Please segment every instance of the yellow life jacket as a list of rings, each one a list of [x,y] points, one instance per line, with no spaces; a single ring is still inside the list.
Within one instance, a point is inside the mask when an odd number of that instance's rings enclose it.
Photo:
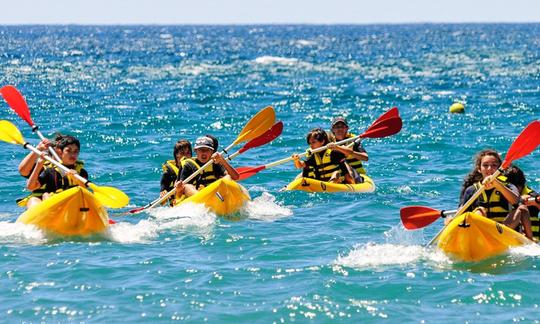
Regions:
[[[162,166],[163,173],[168,172],[172,173],[176,176],[174,181],[172,179],[171,183],[167,184],[167,189],[165,190],[169,191],[173,189],[174,185],[175,182],[181,172],[186,160],[186,157],[182,157],[180,160],[180,167],[178,167],[175,160],[167,160]],[[168,200],[170,206],[174,206],[176,202],[176,195],[172,195]]]
[[[72,178],[67,176],[67,175],[62,176],[60,182],[56,182],[58,178],[55,174],[55,179],[56,185],[56,189],[55,193],[57,193],[70,188],[77,186],[77,184]],[[84,166],[84,162],[82,161],[76,160],[75,164],[73,169],[78,173],[80,173]],[[58,176],[62,174],[59,168],[55,166],[52,166],[58,174]]]
[[[533,236],[536,240],[540,240],[540,219],[538,213],[534,213],[534,215],[531,211],[531,209],[537,207],[531,207],[530,205],[529,209],[530,213],[531,228],[533,235]],[[526,185],[525,185],[521,193],[522,197],[524,195],[532,195],[530,194],[535,192],[533,190]]]
[[[162,166],[163,173],[168,172],[172,173],[176,176],[176,180],[177,179],[185,163],[186,159],[186,157],[182,157],[180,160],[180,167],[178,167],[175,160],[167,160]],[[168,190],[172,189],[174,185],[174,181],[167,185]]]
[[[326,149],[325,151],[317,153],[312,153],[314,157],[316,166],[310,166],[307,178],[312,178],[318,180],[325,181],[329,181],[332,175],[335,171],[340,170],[339,165],[333,164],[331,160],[331,156],[332,150]],[[320,156],[322,152],[322,157]]]
[[[192,180],[189,183],[194,184],[197,189],[199,189],[203,187],[205,187],[217,180],[218,178],[216,175],[215,165],[213,163],[204,170],[196,177]],[[192,163],[198,170],[202,167],[194,160],[196,159],[189,158],[185,159],[184,165],[186,163]]]
[[[503,222],[507,216],[509,212],[513,209],[511,205],[497,189],[492,189],[488,198],[486,191],[483,191],[481,195],[478,199],[478,205],[487,209],[487,217],[495,221],[499,222]],[[478,182],[473,185],[477,191],[481,186],[482,183]],[[503,180],[500,177],[499,180]]]
[[[359,173],[357,174],[366,174],[366,172],[365,168],[364,168],[361,160],[355,158],[351,155],[348,155],[346,158],[346,162],[354,169]],[[352,138],[357,136],[351,133],[348,133],[346,137],[344,138]]]

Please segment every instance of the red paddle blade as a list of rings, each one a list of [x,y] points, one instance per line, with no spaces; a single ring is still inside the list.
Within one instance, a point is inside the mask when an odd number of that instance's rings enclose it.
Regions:
[[[441,215],[441,211],[436,210],[432,208],[420,206],[411,206],[407,207],[401,208],[400,212],[400,216],[403,224],[406,229],[419,229],[424,227],[432,223],[438,219]]]
[[[0,89],[0,93],[11,108],[24,120],[32,127],[35,125],[30,115],[29,109],[27,104],[24,98],[18,90],[14,86],[10,85],[6,85]]]
[[[374,124],[380,122],[380,121],[394,117],[400,117],[399,114],[398,108],[396,107],[391,108],[391,109],[384,113],[376,120],[371,124]]]
[[[116,224],[116,222],[114,220],[110,219],[108,221],[109,224]]]
[[[239,181],[242,180],[246,179],[265,169],[267,167],[264,165],[260,165],[262,166],[252,167],[242,167],[236,168],[236,169],[239,174]]]
[[[275,124],[263,134],[255,138],[244,145],[239,151],[240,154],[252,148],[260,146],[269,143],[281,135],[283,128],[283,123],[280,121]]]
[[[401,130],[402,126],[402,121],[400,117],[393,117],[379,121],[379,122],[375,123],[366,130],[360,137],[365,138],[380,138],[390,136],[396,134]]]
[[[509,149],[507,153],[504,161],[501,167],[505,169],[510,166],[511,163],[516,160],[531,153],[540,143],[540,121],[537,120],[530,123],[520,134],[513,143]]]

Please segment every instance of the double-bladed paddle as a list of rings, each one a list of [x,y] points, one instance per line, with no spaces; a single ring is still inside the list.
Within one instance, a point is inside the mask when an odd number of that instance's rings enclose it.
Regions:
[[[355,137],[345,139],[334,144],[338,145],[347,144],[359,138],[380,138],[393,135],[399,132],[402,127],[402,121],[399,115],[399,110],[395,107],[380,116],[364,133]],[[240,176],[240,180],[246,179],[256,174],[261,171],[293,160],[292,156],[271,163],[254,167],[244,167],[236,168]],[[323,151],[327,149],[328,145],[312,150],[307,150],[311,153],[315,153]],[[298,155],[301,157],[309,154],[306,152]]]

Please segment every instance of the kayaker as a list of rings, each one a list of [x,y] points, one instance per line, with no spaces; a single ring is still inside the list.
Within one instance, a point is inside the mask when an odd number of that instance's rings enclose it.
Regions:
[[[168,192],[174,188],[174,184],[178,177],[182,169],[182,165],[186,158],[192,158],[192,150],[191,143],[185,139],[177,141],[173,149],[173,160],[167,160],[162,166],[163,173],[162,174],[160,184],[160,197],[164,196]],[[169,199],[170,206],[174,205],[174,196]]]
[[[39,157],[39,155],[33,152],[28,153],[20,163],[18,167],[19,173],[25,178],[29,178],[34,168],[35,168],[36,162]],[[53,147],[58,155],[60,154],[60,150],[55,147],[55,143],[64,135],[61,134],[56,134],[55,139],[52,141],[48,139],[44,139],[40,141],[36,148],[45,154],[49,155],[48,151],[49,147]],[[41,201],[44,191],[43,187],[38,189],[34,190],[27,196],[23,198],[17,200],[17,204],[21,207],[26,207],[29,200],[33,197],[38,197]],[[44,168],[50,167],[51,165],[48,161],[44,161]]]
[[[32,191],[38,189],[42,189],[44,193],[41,198],[37,197],[31,197],[26,206],[30,208],[35,205],[48,198],[53,194],[70,188],[79,185],[84,186],[84,184],[70,175],[78,172],[83,178],[88,179],[88,172],[83,168],[84,163],[78,160],[80,149],[80,143],[78,139],[69,135],[63,135],[59,141],[55,145],[59,152],[59,156],[63,165],[71,170],[63,176],[56,167],[50,167],[44,168],[44,159],[41,157],[37,159],[36,164],[27,182],[27,189]]]
[[[507,182],[501,177],[495,179],[492,176],[502,164],[502,160],[496,151],[487,149],[480,152],[476,155],[475,162],[472,171],[465,178],[461,193],[460,206],[466,203],[483,184],[485,186],[485,190],[476,201],[472,203],[466,211],[476,211],[484,216],[501,223],[513,229],[517,229],[520,224],[522,225],[526,236],[532,240],[532,235],[529,214],[527,208],[519,208],[519,197],[518,189],[512,184]]]
[[[311,178],[318,180],[336,183],[340,183],[344,182],[354,184],[355,180],[349,173],[345,159],[345,155],[337,150],[335,144],[333,147],[317,153],[308,154],[305,161],[301,161],[298,154],[293,154],[292,157],[296,168],[303,168],[302,177]],[[329,144],[328,134],[322,128],[316,128],[307,133],[306,140],[312,150],[322,147]]]
[[[521,169],[515,165],[511,165],[505,172],[505,176],[507,177],[507,181],[515,185],[517,188],[521,196],[520,204],[520,208],[527,207],[530,217],[531,228],[532,232],[533,238],[536,242],[540,241],[540,218],[539,220],[540,203],[538,202],[539,198],[538,199],[539,194],[527,185],[526,177]],[[535,200],[529,201],[529,198],[535,198]]]
[[[233,180],[239,180],[239,173],[233,168],[219,152],[215,152],[215,144],[211,137],[206,136],[198,137],[195,143],[194,148],[196,155],[195,159],[189,158],[185,160],[181,171],[176,183],[176,193],[177,197],[183,194],[189,197],[193,195],[203,188],[217,180],[226,177]],[[212,159],[213,163],[188,183],[184,184],[183,181],[198,170],[205,164],[211,160]]]
[[[362,183],[363,181],[362,174],[367,174],[362,162],[370,160],[368,154],[361,143],[361,139],[359,138],[353,142],[353,146],[347,145],[340,145],[335,147],[334,149],[344,154],[345,154],[347,164],[354,169],[353,176],[356,183]],[[349,132],[349,126],[346,118],[339,116],[333,119],[331,125],[331,131],[336,141],[341,141],[345,139],[355,137],[355,135]]]

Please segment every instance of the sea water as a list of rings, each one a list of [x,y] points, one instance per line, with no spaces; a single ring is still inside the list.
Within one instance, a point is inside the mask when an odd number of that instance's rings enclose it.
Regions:
[[[474,153],[488,147],[505,153],[520,131],[530,122],[540,117],[540,24],[511,25],[428,25],[304,26],[0,26],[0,85],[13,84],[24,94],[35,122],[47,137],[59,132],[76,135],[82,143],[80,158],[96,184],[118,187],[132,198],[126,209],[108,211],[117,223],[101,234],[90,237],[58,237],[15,221],[22,211],[14,202],[25,195],[25,179],[18,175],[17,165],[27,152],[21,147],[0,142],[0,322],[151,322],[162,321],[261,322],[373,322],[383,320],[394,322],[540,321],[540,249],[536,246],[514,249],[507,255],[475,264],[457,262],[425,244],[442,228],[441,220],[419,231],[406,231],[400,223],[399,209],[413,204],[448,210],[456,208],[463,178],[471,169]],[[392,137],[362,140],[370,158],[366,168],[378,187],[370,194],[314,194],[280,190],[298,174],[292,163],[270,168],[242,182],[253,199],[233,218],[220,218],[198,205],[156,209],[128,217],[120,214],[157,198],[162,163],[171,158],[175,141],[185,138],[191,141],[206,133],[218,136],[221,149],[234,141],[250,117],[270,104],[285,127],[282,135],[272,143],[247,151],[231,162],[235,166],[259,166],[306,150],[305,134],[314,127],[329,128],[333,116],[346,116],[352,132],[360,134],[389,107],[399,107],[404,129]],[[538,150],[518,161],[533,188],[540,189],[540,154]],[[39,143],[32,130],[1,101],[0,118],[14,122],[29,142]],[[458,101],[465,105],[465,114],[449,114],[448,107]]]

